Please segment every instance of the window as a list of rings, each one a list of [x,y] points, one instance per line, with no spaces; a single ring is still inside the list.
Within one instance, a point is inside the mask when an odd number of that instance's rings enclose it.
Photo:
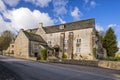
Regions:
[[[76,49],[76,53],[80,53],[80,48],[78,46]]]
[[[38,49],[38,44],[34,44],[34,49]]]
[[[14,54],[14,50],[12,50],[11,53]]]
[[[67,51],[67,49],[64,49],[65,54]]]
[[[77,44],[80,44],[81,43],[81,39],[77,39]]]
[[[22,54],[22,52],[19,52],[20,57]]]
[[[64,25],[60,25],[59,28],[59,29],[63,30],[64,29]]]
[[[68,42],[68,40],[64,40],[64,44],[67,44]]]
[[[14,45],[10,45],[12,46],[13,49],[14,47]]]
[[[51,45],[51,41],[48,41],[48,45]]]
[[[70,35],[73,35],[73,32],[70,32]]]
[[[50,36],[54,35],[52,34],[51,32]]]

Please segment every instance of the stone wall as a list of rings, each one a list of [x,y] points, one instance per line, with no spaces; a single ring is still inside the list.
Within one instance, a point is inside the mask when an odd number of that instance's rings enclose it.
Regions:
[[[55,60],[49,60],[49,62],[56,63],[71,64],[80,65],[89,66],[98,67],[98,61],[86,60],[69,60],[65,59],[61,60],[57,60],[53,59]]]
[[[95,60],[97,61],[89,60],[69,60],[65,59],[61,60],[53,59],[55,60],[50,60],[48,61],[52,63],[56,63],[69,64],[80,65],[87,66],[98,67],[111,69],[120,70],[120,62],[114,61],[99,61]]]
[[[80,59],[80,54],[83,58],[84,56],[84,59],[89,60],[93,60],[93,53],[92,52],[93,48],[93,44],[94,44],[92,40],[93,40],[93,34],[92,36],[93,30],[93,28],[88,28],[86,29],[75,30],[63,32],[65,33],[65,39],[67,42],[67,44],[65,44],[65,48],[63,49],[66,49],[65,55],[66,53],[67,55],[69,51],[68,50],[69,47],[71,48],[69,50],[73,50],[72,49],[74,50],[69,52],[74,52],[73,53],[73,54],[77,54],[79,56],[75,59]],[[62,46],[60,45],[62,37],[61,39],[61,33],[64,33],[62,32],[55,32],[57,33],[52,33],[46,34],[46,42],[51,41],[52,45],[51,43],[51,47],[54,47],[54,45],[59,45],[60,49]],[[73,37],[73,44],[72,42],[73,46],[70,46],[68,42],[69,38],[69,33],[72,32],[73,32],[74,36]],[[76,45],[77,41],[77,39],[81,39],[81,42],[79,46]],[[77,53],[76,51],[78,51],[75,49],[80,48],[80,52]],[[70,55],[67,56],[72,57]],[[72,54],[70,53],[68,54]]]
[[[14,45],[15,49],[14,47],[15,51],[14,49],[14,55],[15,57],[28,58],[29,48],[29,42],[27,38],[23,32],[22,29],[17,36],[16,40],[15,41]]]
[[[98,66],[100,67],[112,69],[120,70],[120,62],[116,61],[99,61]]]
[[[31,41],[29,41],[29,56],[31,57],[35,57],[35,53],[37,53],[37,55],[38,55],[40,51],[39,42]]]

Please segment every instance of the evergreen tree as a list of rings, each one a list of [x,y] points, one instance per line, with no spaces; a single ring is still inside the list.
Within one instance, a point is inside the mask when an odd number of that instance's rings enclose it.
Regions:
[[[107,56],[110,57],[114,57],[116,52],[118,51],[117,43],[115,34],[113,29],[110,27],[107,31],[103,39],[103,46],[106,50],[107,52]]]

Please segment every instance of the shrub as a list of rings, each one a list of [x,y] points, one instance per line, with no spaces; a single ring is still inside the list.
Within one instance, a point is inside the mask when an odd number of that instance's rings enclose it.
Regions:
[[[108,57],[108,60],[113,61],[120,61],[120,57]]]
[[[41,60],[46,60],[47,58],[47,49],[42,49],[41,51],[41,55],[40,56]]]
[[[61,57],[66,59],[67,57],[67,55],[66,54],[62,54],[64,55]]]
[[[120,57],[115,57],[115,61],[120,61]]]
[[[115,61],[115,58],[113,57],[108,57],[108,60],[113,61]]]

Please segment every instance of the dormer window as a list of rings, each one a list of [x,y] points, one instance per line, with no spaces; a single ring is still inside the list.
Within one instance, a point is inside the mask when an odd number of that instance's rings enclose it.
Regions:
[[[59,29],[63,30],[64,29],[64,25],[60,25],[59,28]]]

